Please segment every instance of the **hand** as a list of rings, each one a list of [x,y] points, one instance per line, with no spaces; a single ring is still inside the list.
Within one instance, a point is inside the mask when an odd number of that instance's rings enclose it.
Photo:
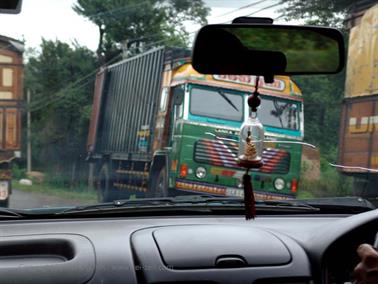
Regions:
[[[361,262],[355,267],[354,272],[355,282],[353,283],[360,284],[374,284],[378,283],[378,253],[371,245],[367,244],[362,244],[357,248],[357,253],[361,259]]]

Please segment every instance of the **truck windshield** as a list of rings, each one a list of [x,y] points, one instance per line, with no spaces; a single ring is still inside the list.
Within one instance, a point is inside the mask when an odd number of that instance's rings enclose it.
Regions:
[[[238,94],[233,93],[220,89],[208,89],[196,87],[191,88],[191,97],[190,110],[191,114],[196,115],[219,119],[237,121],[243,121],[243,96]]]
[[[301,111],[299,103],[275,98],[262,97],[261,105],[258,110],[258,114],[259,118],[263,125],[268,126],[293,130],[299,130],[300,127],[299,122],[300,118],[299,117],[300,111]]]

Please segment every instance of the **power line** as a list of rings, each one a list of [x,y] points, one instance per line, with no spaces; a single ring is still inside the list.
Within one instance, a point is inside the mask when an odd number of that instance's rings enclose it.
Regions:
[[[61,91],[62,93],[62,95],[58,97],[56,97],[52,100],[48,101],[44,104],[39,106],[39,107],[32,108],[29,110],[33,112],[42,109],[54,103],[56,103],[60,102],[66,98],[66,95],[71,94],[67,92],[70,91],[74,91],[80,89],[84,87],[88,84],[94,81],[95,78],[91,78],[91,79],[76,87],[71,89],[67,89],[63,91]]]
[[[268,6],[262,8],[247,15],[245,16],[247,17],[258,13],[271,8],[282,5],[281,2],[278,2],[278,3]]]
[[[244,6],[242,6],[234,10],[218,15],[212,18],[217,18],[237,12],[237,11],[252,7],[253,6],[257,5],[264,2],[269,1],[267,0],[260,0],[256,1]]]
[[[132,4],[119,7],[111,9],[104,11],[99,12],[99,13],[88,15],[84,15],[85,17],[90,18],[97,18],[104,15],[111,14],[115,12],[119,12],[128,9],[132,9],[143,5],[149,1],[143,1],[143,2],[136,4]],[[131,11],[127,11],[130,12],[131,14]]]
[[[81,78],[80,78],[66,87],[56,92],[52,95],[51,95],[49,100],[42,98],[38,100],[32,102],[29,107],[30,107],[31,111],[35,111],[40,109],[46,107],[52,103],[55,103],[60,101],[61,99],[62,101],[67,93],[64,92],[77,90],[81,88],[90,82],[91,81],[87,81],[83,86],[76,86],[91,76],[95,75],[98,71],[98,70],[97,66],[95,69]],[[104,65],[108,65],[112,63],[116,60],[122,55],[118,54],[106,62],[105,63]],[[43,103],[42,105],[40,104]]]
[[[66,94],[63,92],[78,90],[86,85],[92,81],[88,81],[81,85],[75,86],[79,84],[84,80],[97,73],[97,67],[96,69],[78,80],[74,82],[67,87],[62,90],[60,90],[53,95],[52,95],[50,100],[48,101],[41,99],[37,101],[32,102],[31,106],[31,111],[35,111],[40,109],[46,107],[52,103],[55,103],[61,100],[63,100]],[[230,14],[236,11],[244,9],[261,3],[268,0],[260,0],[241,7],[233,11],[224,14]],[[162,39],[148,44],[144,46],[145,49],[158,45],[156,44],[164,43],[172,39],[166,38],[167,39]],[[281,3],[275,3],[277,4],[270,5],[262,8],[247,15],[250,16],[271,8],[281,5]],[[108,61],[104,65],[111,64],[109,63],[121,55],[117,55],[117,56]],[[153,35],[149,36],[142,37],[144,38],[142,39],[151,38],[159,35]],[[188,33],[189,35],[196,33],[199,29]],[[280,18],[285,15],[281,14],[276,19]],[[40,102],[45,102],[42,106],[38,104],[42,103]],[[141,3],[138,5],[133,5],[134,7],[141,5]],[[138,40],[137,38],[129,40]],[[34,104],[36,107],[34,108]],[[224,22],[227,23],[229,22]]]

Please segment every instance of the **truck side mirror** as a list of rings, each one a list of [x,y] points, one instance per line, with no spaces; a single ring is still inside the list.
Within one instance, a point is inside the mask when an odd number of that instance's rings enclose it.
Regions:
[[[183,87],[179,86],[176,86],[173,90],[173,99],[174,105],[181,105],[183,103],[185,91]]]

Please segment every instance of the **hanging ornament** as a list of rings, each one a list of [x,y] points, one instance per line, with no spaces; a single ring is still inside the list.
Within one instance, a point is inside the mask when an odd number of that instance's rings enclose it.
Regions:
[[[257,76],[256,80],[255,91],[248,99],[248,104],[251,109],[251,114],[241,128],[239,141],[238,158],[238,165],[246,169],[246,171],[243,177],[244,193],[245,215],[247,220],[255,218],[256,214],[255,201],[251,179],[249,172],[250,169],[262,167],[263,164],[262,157],[264,141],[264,128],[257,116],[257,109],[261,102],[258,91],[258,87],[259,77]]]
[[[245,168],[253,168],[260,167],[262,162],[263,143],[264,137],[264,131],[263,126],[256,116],[256,113],[252,112],[252,116],[249,117],[245,123],[241,127],[239,144],[238,159],[239,165]]]

